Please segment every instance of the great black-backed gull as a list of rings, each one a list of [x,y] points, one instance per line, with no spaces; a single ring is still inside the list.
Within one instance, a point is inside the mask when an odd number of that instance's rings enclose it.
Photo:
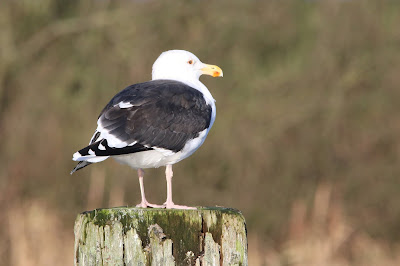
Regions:
[[[98,126],[88,146],[80,150],[73,155],[73,161],[80,161],[70,174],[91,164],[103,161],[110,157],[121,163],[129,165],[138,171],[141,196],[139,207],[190,208],[186,206],[174,204],[172,200],[172,165],[186,158],[192,154],[201,146],[214,122],[216,114],[215,100],[205,85],[198,80],[202,74],[218,77],[224,76],[222,70],[217,66],[202,63],[194,54],[183,50],[170,50],[162,53],[155,62],[152,69],[152,80],[150,81],[129,86],[114,96],[101,112],[97,122]],[[144,168],[154,168],[166,165],[167,199],[163,205],[148,204],[145,195],[143,182]]]

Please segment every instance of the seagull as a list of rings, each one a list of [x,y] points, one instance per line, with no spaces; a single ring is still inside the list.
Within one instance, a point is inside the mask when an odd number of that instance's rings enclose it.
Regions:
[[[161,53],[153,65],[152,70],[152,80],[131,85],[115,95],[100,113],[97,122],[97,128],[90,140],[89,145],[73,154],[73,160],[78,162],[71,174],[91,164],[103,161],[111,157],[120,163],[128,165],[138,171],[141,199],[141,203],[136,207],[144,207],[175,209],[195,209],[197,208],[174,204],[172,197],[172,165],[192,155],[203,143],[215,120],[216,114],[215,101],[207,87],[199,79],[201,75],[209,75],[213,77],[223,77],[223,72],[220,67],[203,63],[192,53],[182,50],[171,50]],[[167,197],[166,202],[162,205],[151,204],[146,200],[143,181],[144,175],[144,169],[161,167],[166,166]]]

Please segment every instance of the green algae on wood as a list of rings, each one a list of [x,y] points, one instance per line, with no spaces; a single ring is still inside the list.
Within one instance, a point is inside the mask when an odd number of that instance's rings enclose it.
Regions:
[[[119,207],[107,209],[97,209],[79,214],[75,223],[75,265],[208,265],[248,265],[247,258],[247,241],[245,220],[240,212],[233,209],[216,207],[208,208],[201,208],[197,210],[174,210]]]

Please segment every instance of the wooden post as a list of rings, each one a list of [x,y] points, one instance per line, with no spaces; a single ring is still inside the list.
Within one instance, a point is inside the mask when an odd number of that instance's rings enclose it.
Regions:
[[[203,208],[196,210],[150,209],[122,207],[107,209],[99,209],[78,214],[75,224],[75,265],[83,266],[90,265],[194,265],[248,265],[247,256],[247,241],[245,220],[241,213],[237,210],[225,208]]]

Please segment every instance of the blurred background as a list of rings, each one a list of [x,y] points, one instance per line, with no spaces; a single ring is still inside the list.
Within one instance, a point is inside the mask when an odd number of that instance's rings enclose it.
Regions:
[[[250,265],[400,265],[400,138],[400,3],[396,1],[244,1],[234,0],[212,1],[77,1],[24,0],[0,2],[0,191],[0,260],[3,265],[71,265],[73,261],[73,226],[77,213],[96,208],[126,205],[133,206],[141,201],[136,171],[110,160],[88,167],[71,176],[69,172],[76,165],[71,159],[73,153],[87,144],[95,129],[98,114],[115,93],[129,85],[151,79],[151,66],[161,52],[170,49],[183,49],[193,52],[204,62],[219,65],[224,71],[223,79],[201,78],[217,101],[217,119],[204,145],[192,156],[174,167],[174,199],[177,204],[233,207],[242,211],[247,221]],[[166,197],[164,169],[148,169],[144,178],[149,202],[162,203]]]

